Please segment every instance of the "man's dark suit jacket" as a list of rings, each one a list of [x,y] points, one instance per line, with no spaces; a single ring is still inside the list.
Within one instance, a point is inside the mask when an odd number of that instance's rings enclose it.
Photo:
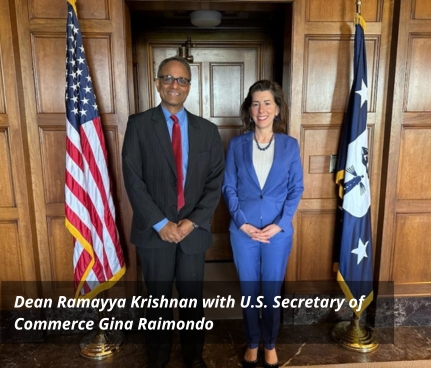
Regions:
[[[152,226],[165,218],[176,223],[182,219],[188,219],[200,227],[195,229],[180,243],[182,251],[187,254],[191,254],[203,252],[212,245],[211,222],[212,216],[219,201],[224,170],[224,152],[222,142],[217,127],[212,123],[187,111],[189,147],[188,166],[184,190],[185,196],[185,205],[178,213],[177,209],[176,168],[171,142],[165,118],[161,106],[142,112],[129,117],[122,152],[123,175],[126,189],[133,211],[133,217],[131,233],[131,242],[139,247],[155,248],[173,246],[162,240]]]

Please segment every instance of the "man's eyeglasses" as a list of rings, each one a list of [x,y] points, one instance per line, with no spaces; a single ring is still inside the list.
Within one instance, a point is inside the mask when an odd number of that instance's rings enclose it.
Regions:
[[[191,80],[183,77],[174,78],[173,76],[169,75],[161,75],[163,76],[159,76],[155,79],[159,79],[162,80],[163,83],[167,85],[171,85],[175,82],[173,81],[177,81],[178,85],[184,87],[188,86],[190,84]]]

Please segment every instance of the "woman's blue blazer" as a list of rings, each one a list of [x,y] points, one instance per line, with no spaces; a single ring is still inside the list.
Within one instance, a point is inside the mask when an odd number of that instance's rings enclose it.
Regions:
[[[303,192],[303,172],[300,155],[299,146],[297,140],[285,134],[275,133],[275,147],[273,163],[263,189],[261,190],[252,160],[252,152],[254,141],[252,131],[231,139],[226,156],[226,167],[222,191],[231,215],[230,231],[237,232],[242,225],[247,223],[261,229],[270,224],[276,224],[281,227],[286,235],[293,235],[293,228],[291,222]]]

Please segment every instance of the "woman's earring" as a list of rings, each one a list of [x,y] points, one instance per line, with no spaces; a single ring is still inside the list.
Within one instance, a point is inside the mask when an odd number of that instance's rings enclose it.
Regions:
[[[279,116],[277,114],[274,119],[274,121],[278,121],[279,120]]]
[[[254,120],[250,117],[249,123],[252,124],[254,123]]]

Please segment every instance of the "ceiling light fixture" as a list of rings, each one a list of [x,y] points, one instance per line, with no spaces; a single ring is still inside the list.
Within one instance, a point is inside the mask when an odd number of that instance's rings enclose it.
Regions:
[[[209,10],[201,10],[197,11],[193,11],[190,15],[190,20],[193,25],[197,27],[213,27],[218,26],[221,22],[222,15],[219,11]]]

